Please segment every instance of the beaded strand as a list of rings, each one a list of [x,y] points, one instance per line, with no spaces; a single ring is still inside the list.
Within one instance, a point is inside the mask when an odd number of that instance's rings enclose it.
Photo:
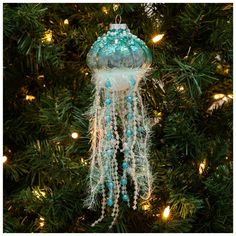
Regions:
[[[111,228],[114,224],[118,215],[119,209],[118,201],[119,199],[120,189],[118,173],[118,164],[116,160],[116,157],[117,151],[119,148],[119,138],[120,140],[119,134],[117,128],[117,121],[116,117],[117,117],[115,106],[115,104],[117,104],[115,100],[115,92],[113,92],[112,95],[112,100],[114,101],[112,105],[113,126],[115,136],[116,142],[115,140],[115,145],[114,154],[112,160],[112,167],[113,179],[115,183],[114,194],[115,196],[113,209],[112,214],[113,220],[109,228]]]

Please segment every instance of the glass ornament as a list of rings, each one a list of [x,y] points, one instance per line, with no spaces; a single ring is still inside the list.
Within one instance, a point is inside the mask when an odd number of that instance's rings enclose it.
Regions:
[[[111,24],[108,32],[96,40],[87,54],[87,63],[92,73],[92,81],[95,85],[95,91],[94,102],[90,110],[91,156],[89,179],[89,193],[85,203],[89,208],[93,208],[96,204],[98,200],[102,198],[101,207],[101,217],[91,225],[94,226],[104,219],[107,206],[111,208],[111,215],[113,219],[111,223],[110,228],[114,225],[119,213],[119,204],[131,205],[134,210],[137,208],[137,198],[149,199],[152,189],[152,176],[148,159],[149,124],[139,90],[139,84],[149,70],[152,62],[152,56],[150,51],[143,41],[131,33],[126,24]],[[133,193],[127,192],[127,187],[132,185]],[[117,161],[117,152],[122,156],[122,161]]]

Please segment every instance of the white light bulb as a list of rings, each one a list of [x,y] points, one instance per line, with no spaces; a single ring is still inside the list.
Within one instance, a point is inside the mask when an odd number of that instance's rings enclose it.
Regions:
[[[202,161],[199,165],[199,174],[202,174],[204,172],[206,165],[206,161],[204,158],[203,163]]]
[[[69,24],[69,20],[67,19],[65,19],[64,22],[65,25],[68,25]]]
[[[44,226],[44,222],[40,222],[39,224],[41,228],[42,227]]]
[[[184,86],[178,86],[177,89],[177,91],[184,91]]]
[[[164,210],[163,214],[163,218],[166,219],[169,217],[170,211],[170,206],[167,206]]]
[[[164,34],[159,34],[157,35],[152,38],[153,43],[156,43],[161,40],[164,36]]]
[[[72,138],[74,139],[78,139],[79,135],[77,132],[73,132],[71,135]]]
[[[4,164],[7,160],[8,159],[7,156],[4,155],[3,158],[3,162]]]
[[[31,101],[32,101],[37,97],[30,95],[26,95],[26,100]]]
[[[214,96],[214,100],[215,99],[217,100],[222,98],[226,95],[222,94],[215,94]]]

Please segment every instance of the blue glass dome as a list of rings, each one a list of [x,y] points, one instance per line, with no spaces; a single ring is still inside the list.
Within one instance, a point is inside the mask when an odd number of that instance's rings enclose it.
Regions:
[[[107,33],[97,39],[92,46],[87,56],[87,63],[90,69],[93,71],[104,69],[106,70],[113,69],[122,69],[126,68],[135,69],[148,69],[151,64],[152,60],[152,56],[150,51],[143,41],[136,36],[130,33],[130,30],[128,29],[126,24],[111,24],[110,29]]]

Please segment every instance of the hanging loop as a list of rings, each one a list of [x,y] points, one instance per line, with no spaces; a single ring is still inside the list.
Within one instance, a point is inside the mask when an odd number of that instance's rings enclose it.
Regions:
[[[115,24],[121,24],[122,18],[120,14],[117,14],[115,18]]]

